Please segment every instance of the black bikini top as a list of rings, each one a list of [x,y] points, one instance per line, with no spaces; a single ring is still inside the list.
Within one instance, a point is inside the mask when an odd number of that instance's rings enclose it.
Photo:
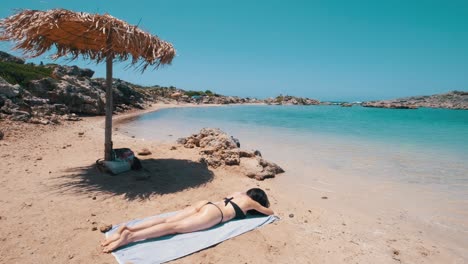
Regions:
[[[246,217],[245,213],[242,210],[236,203],[232,202],[233,197],[229,198],[224,198],[224,202],[226,207],[229,202],[232,205],[235,211],[235,215],[234,219],[245,219]]]

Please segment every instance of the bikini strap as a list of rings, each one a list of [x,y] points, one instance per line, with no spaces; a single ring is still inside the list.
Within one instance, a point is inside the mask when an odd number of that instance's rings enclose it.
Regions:
[[[234,197],[230,197],[232,198],[224,198],[224,202],[226,207],[229,202],[233,207],[235,212],[235,218],[238,219],[242,219],[246,218],[246,216],[244,212],[242,210],[236,203],[232,202],[232,201]]]
[[[221,209],[222,208],[220,208],[215,204],[211,202],[206,203],[209,204],[213,205],[220,211],[221,215],[221,219],[219,223],[218,224],[222,223],[223,219],[224,219],[224,215]]]
[[[234,197],[230,197],[232,198],[224,198],[225,207],[226,206],[228,206],[226,205],[232,201]]]

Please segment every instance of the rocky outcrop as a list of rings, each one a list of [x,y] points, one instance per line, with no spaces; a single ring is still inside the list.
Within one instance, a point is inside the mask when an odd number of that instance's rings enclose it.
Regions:
[[[263,159],[259,151],[248,151],[240,149],[240,142],[219,129],[209,128],[203,128],[198,134],[194,134],[186,138],[179,138],[177,142],[187,148],[199,148],[202,159],[208,166],[215,168],[222,166],[230,166],[239,165],[246,176],[259,180],[263,180],[266,178],[271,178],[280,173],[285,172],[279,166]]]
[[[4,80],[1,76],[0,79],[0,97],[7,98],[12,98],[17,97],[20,95],[21,87],[18,85],[13,85]]]
[[[402,98],[390,100],[375,101],[363,102],[361,106],[368,107],[386,108],[405,109],[416,109],[420,107],[437,108],[457,109],[461,109],[468,110],[468,92],[460,91],[453,91],[448,93],[428,96],[419,96]]]
[[[361,105],[364,107],[381,108],[400,109],[416,109],[419,107],[418,106],[411,104],[407,104],[398,102],[386,101],[374,101],[372,102],[363,102]]]
[[[116,112],[121,112],[132,108],[143,109],[149,104],[155,101],[151,96],[147,94],[141,89],[137,89],[136,86],[128,82],[118,79],[114,79],[113,84],[113,98]],[[94,79],[97,83],[100,89],[104,92],[106,83],[105,79],[99,78],[98,79]]]
[[[41,79],[32,80],[28,82],[23,86],[17,84],[13,85],[0,77],[0,117],[17,121],[21,121],[41,124],[58,123],[62,120],[70,120],[75,121],[80,119],[69,114],[92,115],[101,115],[105,114],[105,79],[90,79],[94,72],[88,69],[81,69],[75,66],[66,66],[48,65],[45,67],[54,67],[54,78],[50,77]],[[135,108],[142,109],[146,107],[148,103],[153,102],[152,97],[147,94],[138,91],[132,84],[114,78],[113,85],[113,94],[115,111],[119,112]]]
[[[89,115],[98,115],[104,113],[105,98],[105,94],[100,85],[87,78],[78,78],[67,75],[63,77],[65,79],[58,80],[51,78],[36,80],[31,81],[25,88],[33,97],[33,101],[25,97],[24,101],[29,102],[34,102],[40,105],[48,104],[54,106],[59,104],[62,108],[66,107],[68,112]]]
[[[275,98],[269,98],[264,100],[265,103],[271,105],[316,105],[320,104],[320,101],[315,99],[299,97],[292,96],[288,96],[288,95],[284,96],[280,95]]]
[[[263,101],[255,98],[243,98],[235,96],[222,96],[218,95],[216,96],[212,95],[208,96],[196,96],[180,95],[182,96],[173,97],[176,101],[185,103],[204,104],[216,104],[220,105],[231,104],[247,104],[264,103]]]
[[[53,67],[54,69],[52,73],[52,76],[57,79],[62,78],[65,76],[69,76],[84,77],[90,78],[94,75],[94,71],[90,69],[83,69],[76,66],[69,66],[55,65],[51,65],[47,67]]]
[[[25,62],[24,60],[20,58],[7,53],[6,52],[0,51],[0,61],[7,62],[11,62],[19,64],[24,64]]]

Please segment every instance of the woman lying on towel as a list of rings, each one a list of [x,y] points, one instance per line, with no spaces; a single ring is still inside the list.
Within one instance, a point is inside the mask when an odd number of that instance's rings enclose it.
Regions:
[[[186,208],[173,216],[162,218],[155,218],[134,226],[127,226],[123,225],[112,235],[101,244],[103,247],[103,252],[109,253],[120,247],[136,241],[160,237],[171,234],[187,233],[207,229],[219,224],[235,219],[244,219],[247,213],[269,215],[275,214],[272,210],[268,208],[270,206],[268,198],[265,192],[261,189],[257,188],[253,188],[244,193],[235,193],[221,201],[213,203],[208,201],[201,201],[192,206]]]

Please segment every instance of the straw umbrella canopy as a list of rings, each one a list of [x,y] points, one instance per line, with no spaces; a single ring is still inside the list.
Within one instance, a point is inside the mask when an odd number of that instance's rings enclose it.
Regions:
[[[175,55],[175,50],[171,44],[132,25],[106,14],[102,15],[77,12],[61,9],[56,9],[47,11],[29,10],[24,10],[4,19],[0,20],[0,41],[15,41],[15,49],[23,50],[24,55],[31,57],[37,57],[54,48],[56,52],[51,56],[55,59],[66,56],[73,60],[80,56],[94,60],[98,63],[106,61],[106,111],[105,134],[105,160],[112,160],[112,113],[113,109],[112,96],[112,69],[113,61],[125,61],[129,59],[129,64],[143,71],[149,67],[157,68],[162,65],[171,63]]]

